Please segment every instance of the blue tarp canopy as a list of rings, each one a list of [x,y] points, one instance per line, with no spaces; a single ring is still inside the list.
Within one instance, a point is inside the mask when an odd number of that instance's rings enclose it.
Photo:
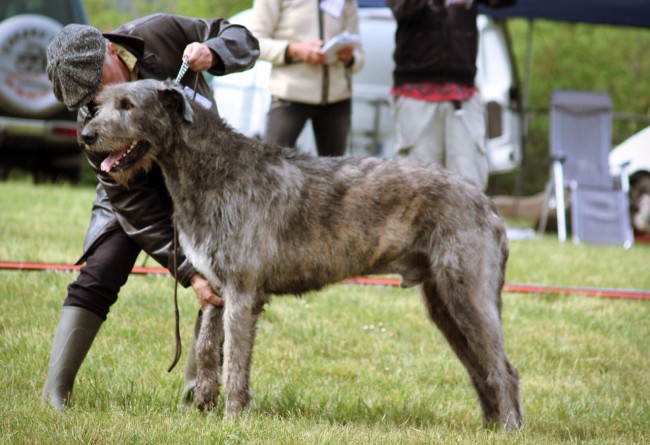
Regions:
[[[516,6],[498,9],[492,9],[479,5],[481,13],[498,18],[512,18],[541,19],[555,21],[576,22],[650,28],[650,0],[519,0]],[[360,7],[378,7],[385,6],[384,0],[358,0]]]

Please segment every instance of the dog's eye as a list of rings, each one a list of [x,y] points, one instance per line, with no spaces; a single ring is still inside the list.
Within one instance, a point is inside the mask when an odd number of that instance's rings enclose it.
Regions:
[[[84,118],[84,125],[86,125],[89,121],[93,119],[99,110],[100,106],[97,104],[93,102],[89,102],[86,106],[87,112]]]
[[[95,116],[98,110],[98,106],[94,101],[93,103],[92,101],[87,104],[88,114],[89,117],[92,118]]]
[[[127,98],[122,98],[120,102],[119,106],[121,110],[130,110],[130,109],[134,108],[135,104],[130,100]]]

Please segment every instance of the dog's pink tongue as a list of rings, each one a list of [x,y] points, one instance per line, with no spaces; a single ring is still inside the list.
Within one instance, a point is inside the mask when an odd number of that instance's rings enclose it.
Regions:
[[[106,172],[110,172],[112,169],[115,163],[119,160],[122,155],[122,152],[117,152],[119,153],[114,153],[110,155],[101,163],[100,167],[102,171]]]

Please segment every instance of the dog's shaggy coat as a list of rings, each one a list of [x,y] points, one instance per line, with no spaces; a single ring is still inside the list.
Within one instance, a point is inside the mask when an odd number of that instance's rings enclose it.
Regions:
[[[504,226],[491,201],[472,184],[435,165],[409,160],[346,157],[321,158],[297,154],[295,150],[272,145],[240,135],[213,114],[190,103],[179,88],[169,82],[145,80],[106,87],[101,94],[99,111],[81,133],[87,150],[108,154],[102,167],[126,185],[132,173],[155,162],[161,166],[174,203],[180,243],[189,259],[221,294],[225,302],[224,309],[206,309],[197,342],[197,384],[194,402],[203,410],[215,406],[220,384],[220,343],[224,345],[223,381],[227,416],[241,412],[250,401],[249,387],[252,352],[258,315],[272,294],[300,294],[358,275],[392,273],[401,274],[403,287],[420,286],[426,312],[443,334],[467,370],[479,398],[485,421],[515,430],[523,424],[517,371],[505,355],[501,323],[501,293],[508,250]]]

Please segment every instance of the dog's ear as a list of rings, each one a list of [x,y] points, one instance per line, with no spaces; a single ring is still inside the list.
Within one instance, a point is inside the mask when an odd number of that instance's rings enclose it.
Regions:
[[[166,109],[178,111],[182,115],[184,120],[189,123],[193,122],[193,109],[188,99],[179,86],[167,83],[158,88],[158,95],[161,102]]]

